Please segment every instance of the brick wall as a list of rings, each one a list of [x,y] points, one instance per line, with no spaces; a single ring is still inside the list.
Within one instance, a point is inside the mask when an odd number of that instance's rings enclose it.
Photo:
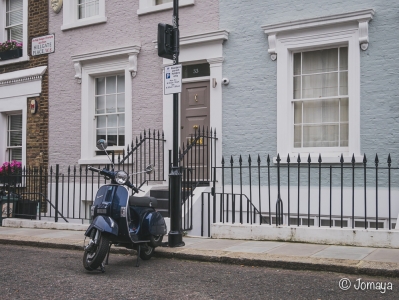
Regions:
[[[42,79],[42,94],[38,97],[26,99],[28,108],[32,99],[36,99],[38,103],[38,110],[36,114],[32,115],[28,109],[26,150],[26,165],[38,167],[39,166],[48,167],[48,72],[47,70]],[[49,4],[47,0],[28,0],[28,54],[31,54],[31,42],[32,38],[48,34],[48,14]],[[12,64],[2,65],[0,68],[0,74],[31,68],[48,65],[48,55],[39,55],[41,56],[30,57],[29,61]]]

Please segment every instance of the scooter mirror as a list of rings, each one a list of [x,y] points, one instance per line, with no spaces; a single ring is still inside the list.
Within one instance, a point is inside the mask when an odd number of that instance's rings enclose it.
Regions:
[[[96,146],[99,150],[104,151],[107,147],[108,146],[107,141],[103,139],[99,139],[97,142]]]
[[[145,170],[146,174],[148,174],[148,175],[153,173],[154,171],[154,169],[153,164],[152,166],[151,164],[147,166]]]

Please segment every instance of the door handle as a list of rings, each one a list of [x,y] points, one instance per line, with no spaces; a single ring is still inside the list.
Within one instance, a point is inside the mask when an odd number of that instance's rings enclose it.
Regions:
[[[199,95],[195,94],[195,101],[198,102],[197,97]]]

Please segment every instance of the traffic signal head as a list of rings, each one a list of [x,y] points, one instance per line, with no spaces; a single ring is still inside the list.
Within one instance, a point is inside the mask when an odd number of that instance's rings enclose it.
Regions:
[[[174,48],[173,27],[172,25],[160,23],[158,25],[158,36],[157,40],[158,50],[158,56],[169,59],[173,60]]]

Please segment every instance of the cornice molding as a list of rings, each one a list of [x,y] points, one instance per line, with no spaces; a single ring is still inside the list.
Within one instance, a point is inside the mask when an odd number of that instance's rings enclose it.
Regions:
[[[372,20],[375,13],[374,9],[366,9],[358,11],[328,16],[305,19],[289,22],[280,23],[261,26],[264,33],[268,35],[269,48],[268,51],[274,61],[277,57],[275,48],[276,46],[276,41],[278,34],[286,32],[291,32],[304,29],[308,29],[331,25],[332,26],[352,22],[358,22],[359,38],[359,43],[362,50],[366,50],[368,47],[369,38],[368,37],[368,23]]]
[[[41,81],[43,75],[47,69],[47,66],[41,66],[43,67],[39,67],[27,69],[6,73],[0,75],[0,86],[10,85],[23,83],[35,81]]]
[[[110,49],[75,55],[72,55],[71,57],[74,64],[75,74],[75,79],[77,79],[79,83],[81,83],[82,73],[82,65],[90,61],[100,59],[108,58],[127,57],[127,62],[129,66],[129,70],[134,78],[137,74],[137,57],[141,49],[141,45],[134,45],[132,46],[127,46],[114,49]]]
[[[219,31],[205,32],[207,33],[196,34],[180,37],[180,46],[192,45],[193,44],[211,42],[218,42],[222,43],[228,39],[229,32],[226,30],[217,30]]]

